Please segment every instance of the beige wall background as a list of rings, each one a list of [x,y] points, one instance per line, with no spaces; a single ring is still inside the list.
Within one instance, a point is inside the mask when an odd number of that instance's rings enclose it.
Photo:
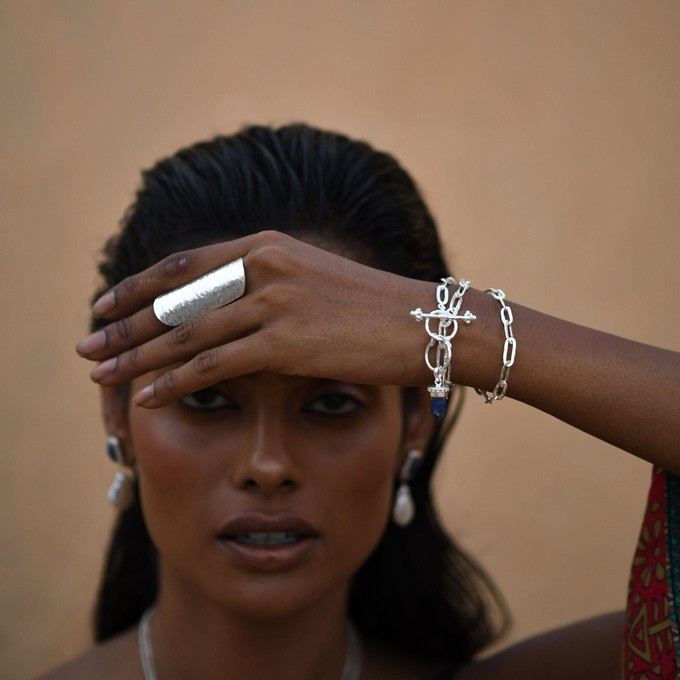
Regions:
[[[642,341],[679,349],[680,229],[680,5],[674,0],[423,0],[301,1],[287,0],[120,1],[116,2],[4,0],[0,4],[0,243],[2,360],[0,487],[0,676],[24,679],[86,648],[93,595],[112,516],[105,494],[114,471],[106,459],[96,391],[72,348],[86,328],[97,253],[131,199],[140,169],[184,144],[252,122],[281,123],[300,119],[365,138],[397,155],[416,177],[440,222],[455,269],[481,287],[502,285],[513,299],[562,317]],[[648,483],[648,466],[522,405],[507,402],[486,408],[472,394],[437,481],[442,513],[455,535],[485,564],[507,598],[516,622],[507,643],[548,627],[623,606],[629,566]]]

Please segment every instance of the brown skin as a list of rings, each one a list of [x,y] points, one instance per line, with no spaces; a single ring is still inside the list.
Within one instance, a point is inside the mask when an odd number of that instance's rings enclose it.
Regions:
[[[163,375],[135,401],[149,408],[164,405],[188,393],[230,377],[263,371],[293,375],[320,376],[349,382],[427,386],[433,378],[423,363],[424,330],[406,311],[417,308],[432,309],[436,284],[412,280],[375,270],[276,232],[262,232],[249,237],[177,254],[114,287],[93,308],[105,319],[120,319],[77,346],[82,356],[102,363],[92,371],[93,379],[103,385],[117,385],[155,369],[180,362],[179,367]],[[680,439],[680,361],[678,353],[637,343],[557,319],[512,303],[519,348],[507,395],[542,410],[578,428],[679,475],[677,443]],[[172,330],[157,321],[149,304],[158,295],[237,257],[244,257],[247,275],[247,295],[234,303]],[[478,291],[470,290],[464,298],[464,308],[474,310],[478,320],[461,328],[455,342],[454,382],[492,390],[498,379],[503,343],[498,302]]]
[[[395,414],[375,422],[385,439],[383,453],[372,453],[359,465],[346,458],[336,473],[348,481],[353,468],[360,478],[336,488],[328,478],[321,487],[351,513],[347,526],[357,526],[350,505],[373,488],[377,501],[362,509],[371,519],[355,552],[331,570],[329,561],[311,562],[304,578],[277,575],[271,582],[246,575],[233,590],[218,581],[208,538],[201,544],[201,534],[230,512],[231,504],[247,497],[243,480],[254,479],[255,472],[236,474],[237,465],[211,444],[226,435],[250,466],[260,457],[270,481],[254,488],[279,488],[271,479],[288,480],[298,492],[307,478],[326,479],[312,451],[326,435],[309,436],[300,416],[305,399],[294,397],[318,376],[350,385],[429,385],[432,376],[423,364],[424,329],[406,312],[417,307],[432,309],[436,285],[380,272],[278,233],[265,233],[178,254],[118,285],[95,305],[95,313],[115,322],[78,345],[82,356],[100,362],[92,378],[107,388],[134,380],[136,408],[127,419],[108,388],[105,402],[109,429],[135,450],[149,525],[162,554],[162,591],[153,632],[162,680],[182,677],[204,659],[212,661],[200,677],[211,678],[210,671],[254,659],[263,664],[252,677],[266,677],[268,660],[276,660],[277,669],[296,668],[295,678],[337,678],[344,653],[343,618],[345,585],[386,519],[393,475],[410,442],[425,442],[427,431],[422,413],[412,414],[402,442],[387,433],[399,431]],[[669,470],[680,472],[676,443],[680,438],[680,362],[677,355],[563,322],[512,303],[519,347],[507,394]],[[556,667],[568,677],[599,679],[613,675],[622,625],[619,617],[609,617],[533,641],[463,670],[459,677],[469,680],[554,677]],[[239,256],[245,259],[248,289],[242,300],[171,330],[156,320],[149,306],[154,297]],[[458,383],[492,389],[498,377],[503,338],[497,301],[473,289],[465,297],[463,308],[473,310],[478,319],[458,332],[453,379]],[[185,427],[175,402],[182,396],[217,384],[240,390],[251,420],[227,431]],[[417,664],[409,666],[397,654],[368,648],[363,678],[432,678],[434,669]],[[127,636],[95,650],[80,663],[131,664],[130,655],[136,655],[135,640]],[[348,546],[343,528],[321,514],[319,521],[341,546]],[[300,512],[322,512],[325,501],[311,492],[300,504]],[[272,398],[267,408],[274,418],[264,418],[257,401]],[[360,445],[365,434],[359,427],[354,445],[344,442],[341,451]],[[246,388],[253,380],[261,386],[248,398]],[[188,452],[196,446],[208,454],[198,457]],[[266,592],[264,608],[257,595]],[[366,459],[373,464],[362,474]]]
[[[210,601],[258,623],[292,616],[318,600],[324,608],[344,610],[346,584],[377,545],[387,523],[395,476],[408,448],[424,446],[425,431],[412,426],[403,433],[401,389],[358,385],[261,373],[225,381],[203,396],[210,410],[191,397],[158,409],[132,408],[129,419],[129,437],[134,446],[147,526],[164,559],[164,594],[180,600],[198,590]],[[257,572],[234,565],[216,539],[225,523],[247,513],[270,515],[285,513],[304,519],[318,534],[308,559],[300,568]],[[150,383],[150,377],[133,382],[134,388]],[[427,424],[425,412],[417,420]]]
[[[426,400],[404,413],[402,389],[392,386],[370,386],[260,372],[222,382],[199,396],[192,396],[156,409],[125,408],[116,389],[104,389],[104,411],[109,431],[122,439],[129,463],[137,468],[147,525],[161,557],[160,594],[152,624],[152,640],[160,678],[223,678],[227,668],[231,677],[256,680],[263,678],[335,680],[340,676],[346,649],[345,608],[349,580],[376,546],[389,519],[394,480],[409,448],[424,448],[433,427]],[[255,568],[233,561],[217,539],[224,524],[252,512],[274,516],[286,513],[306,520],[318,534],[308,556],[292,568]],[[138,656],[134,634],[127,634],[83,658],[62,677],[85,677],[104,662],[108,669],[125,666],[131,677],[142,677],[129,656]],[[436,668],[370,647],[366,656],[365,677],[428,677]],[[156,371],[133,381],[132,389],[139,389],[158,376]]]
[[[618,654],[621,647],[621,633],[624,623],[623,613],[613,613],[600,616],[534,637],[480,662],[469,665],[456,676],[456,680],[575,680],[607,680],[615,678]]]
[[[136,627],[114,639],[96,647],[77,659],[60,667],[42,678],[42,680],[119,680],[143,680],[144,678],[138,652],[137,631]],[[364,647],[364,663],[360,680],[434,680],[441,669],[401,655],[393,650],[388,650],[367,642]],[[297,656],[295,660],[299,664],[300,654],[306,656],[311,648],[306,642],[302,650],[296,647]],[[232,666],[228,666],[229,672],[227,676],[227,667],[222,668],[220,678],[239,677],[231,673]],[[512,676],[493,676],[479,675],[469,680],[483,680],[502,677],[512,678]],[[191,670],[184,677],[190,680],[204,677]],[[252,676],[259,678],[280,677],[281,668],[276,668],[273,675]],[[468,677],[461,672],[455,680],[464,680]],[[339,669],[332,678],[337,680],[340,673]],[[169,678],[178,677],[170,671]],[[600,680],[601,676],[592,676],[594,680]],[[267,657],[270,653],[270,647],[268,643]],[[322,679],[325,675],[311,677]],[[187,645],[186,641],[182,640],[182,645]],[[293,674],[296,678],[304,676]],[[161,677],[166,678],[165,672]]]
[[[401,390],[397,387],[360,385],[260,372],[220,383],[199,401],[193,397],[156,409],[132,408],[127,423],[126,440],[134,448],[147,525],[161,556],[161,594],[157,609],[155,648],[159,675],[164,678],[199,677],[207,679],[224,677],[224,668],[243,680],[269,677],[335,680],[340,675],[346,646],[344,615],[349,580],[376,546],[387,524],[394,479],[408,448],[425,446],[431,424],[425,409],[413,410],[404,426]],[[277,516],[284,513],[306,520],[316,532],[310,553],[294,568],[253,568],[236,563],[217,539],[224,524],[247,513]],[[156,373],[132,382],[135,389],[149,383]]]
[[[619,651],[623,617],[620,612],[601,616],[532,638],[487,659],[468,665],[457,673],[454,680],[574,680],[601,680],[615,677],[617,657]],[[43,680],[120,680],[144,680],[138,653],[136,627],[130,631],[104,644],[97,646],[81,657],[45,676]],[[368,643],[365,649],[365,660],[361,680],[435,680],[440,670]]]

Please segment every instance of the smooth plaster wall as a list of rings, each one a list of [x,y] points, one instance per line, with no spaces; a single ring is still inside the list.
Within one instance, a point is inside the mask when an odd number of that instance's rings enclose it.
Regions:
[[[8,0],[0,1],[0,297],[2,345],[1,437],[0,676],[25,679],[87,647],[90,610],[112,514],[104,498],[113,470],[105,458],[96,391],[72,348],[85,330],[98,250],[132,197],[140,168],[186,143],[253,122],[307,121],[367,139],[397,155],[416,177],[439,220],[455,270],[480,287],[502,286],[512,299],[574,321],[677,350],[680,345],[678,310],[680,228],[680,5],[674,0],[351,1],[230,0],[113,2]],[[507,642],[574,619],[622,607],[649,475],[648,466],[523,405],[505,402],[489,409],[471,395],[437,482],[442,513],[457,537],[485,564],[510,603],[516,624]]]

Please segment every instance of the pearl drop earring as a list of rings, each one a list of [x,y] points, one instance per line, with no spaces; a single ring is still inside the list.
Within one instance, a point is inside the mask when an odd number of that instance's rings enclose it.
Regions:
[[[408,483],[416,473],[420,467],[422,461],[423,455],[422,451],[417,449],[411,449],[408,453],[399,475],[401,483],[396,492],[392,513],[393,522],[398,526],[405,527],[411,523],[415,515],[415,506],[410,487]]]
[[[108,499],[112,506],[121,511],[130,507],[134,500],[134,476],[127,464],[122,443],[119,437],[113,435],[108,437],[106,445],[106,450],[110,459],[120,465],[120,469],[116,473],[113,481],[108,491]]]

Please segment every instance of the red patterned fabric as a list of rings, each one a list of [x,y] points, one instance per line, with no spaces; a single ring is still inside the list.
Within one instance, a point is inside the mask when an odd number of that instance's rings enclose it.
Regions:
[[[667,541],[666,474],[658,469],[654,469],[646,512],[633,562],[629,589],[625,633],[618,678],[622,680],[650,680],[655,679],[674,680],[679,677],[677,667],[671,616],[671,598],[669,592],[669,567]]]

